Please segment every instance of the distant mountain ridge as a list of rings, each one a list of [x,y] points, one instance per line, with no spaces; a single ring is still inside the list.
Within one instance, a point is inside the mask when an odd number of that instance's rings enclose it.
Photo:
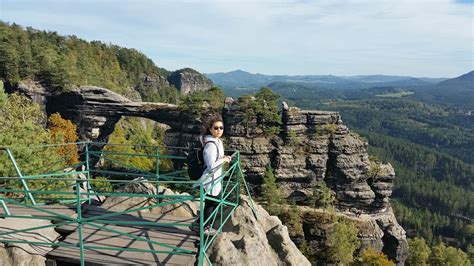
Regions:
[[[465,108],[474,108],[474,70],[452,79],[442,78],[433,78],[402,76],[374,75],[343,76],[325,75],[299,75],[295,76],[283,75],[273,75],[253,74],[240,70],[230,72],[206,74],[215,84],[223,89],[227,95],[237,97],[243,94],[255,92],[262,87],[266,86],[288,99],[306,98],[319,99],[356,99],[371,98],[381,93],[391,93],[409,91],[409,98],[431,103],[443,104]]]
[[[455,78],[446,80],[442,82],[441,82],[437,85],[443,86],[447,86],[445,85],[452,86],[452,85],[459,86],[464,86],[468,88],[474,89],[474,70]]]
[[[446,78],[418,78],[407,76],[370,75],[345,76],[323,75],[297,75],[293,76],[287,75],[274,75],[254,74],[241,70],[236,70],[229,72],[223,72],[206,74],[215,84],[226,89],[245,88],[252,88],[256,89],[274,82],[305,82],[319,84],[331,88],[366,88],[376,86],[417,86],[432,85],[447,80]]]
[[[416,98],[420,100],[428,102],[445,104],[462,107],[468,108],[472,110],[474,107],[474,70],[467,73],[457,77],[443,81],[433,86],[423,86],[416,90]]]

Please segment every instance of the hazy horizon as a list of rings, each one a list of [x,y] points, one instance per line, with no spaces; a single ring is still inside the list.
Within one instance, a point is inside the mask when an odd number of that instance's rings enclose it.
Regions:
[[[172,70],[189,67],[204,73],[228,72],[237,70],[268,75],[328,75],[343,76],[376,75],[446,78],[457,77],[474,69],[474,0],[352,1],[323,1],[289,0],[267,1],[158,1],[140,0],[131,2],[123,0],[74,1],[66,0],[0,0],[0,20],[46,31],[54,31],[62,35],[73,35],[88,41],[96,40],[138,50],[153,60],[157,66]]]

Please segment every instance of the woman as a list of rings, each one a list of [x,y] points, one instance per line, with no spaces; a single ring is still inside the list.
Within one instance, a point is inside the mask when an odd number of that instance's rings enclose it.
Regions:
[[[198,180],[196,184],[200,184],[202,182],[204,190],[210,196],[216,199],[220,199],[220,195],[222,187],[220,178],[222,174],[222,164],[231,162],[231,157],[224,155],[224,148],[221,138],[223,134],[224,128],[222,117],[217,114],[211,114],[203,125],[200,139],[204,148],[203,153],[204,160],[206,167],[202,175]],[[211,215],[218,203],[208,199],[205,199],[204,204],[204,221],[206,221]],[[211,221],[210,220],[204,229],[204,234],[211,234],[215,231],[210,226]]]

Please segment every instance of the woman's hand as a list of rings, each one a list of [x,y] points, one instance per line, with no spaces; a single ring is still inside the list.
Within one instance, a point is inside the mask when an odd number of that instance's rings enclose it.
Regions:
[[[232,159],[232,157],[230,156],[224,156],[223,159],[224,162],[229,163],[230,163],[230,162]]]

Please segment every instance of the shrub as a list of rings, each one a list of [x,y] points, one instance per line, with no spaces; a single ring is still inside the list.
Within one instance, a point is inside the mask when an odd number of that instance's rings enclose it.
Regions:
[[[340,264],[347,264],[353,261],[354,259],[353,255],[354,253],[360,245],[359,239],[357,238],[358,230],[356,226],[350,221],[340,220],[342,221],[336,221],[332,226],[327,238],[329,243],[328,254],[328,261]]]
[[[53,113],[48,119],[48,125],[50,136],[53,142],[60,143],[73,143],[78,140],[77,131],[77,126],[69,120],[63,119],[59,113]],[[59,146],[58,151],[59,155],[66,159],[68,165],[75,164],[79,162],[79,156],[77,146],[76,144],[72,144],[68,145]]]
[[[395,264],[387,258],[385,254],[378,252],[371,248],[369,248],[365,250],[360,258],[358,258],[357,263],[354,264],[356,265],[360,265],[360,266],[364,265],[364,266],[368,265],[373,266],[394,266]]]
[[[267,204],[267,209],[271,215],[277,215],[281,213],[281,208],[279,205],[281,202],[281,196],[278,188],[276,184],[276,180],[274,175],[273,170],[270,165],[267,165],[263,178],[262,192],[263,200],[265,200]]]

